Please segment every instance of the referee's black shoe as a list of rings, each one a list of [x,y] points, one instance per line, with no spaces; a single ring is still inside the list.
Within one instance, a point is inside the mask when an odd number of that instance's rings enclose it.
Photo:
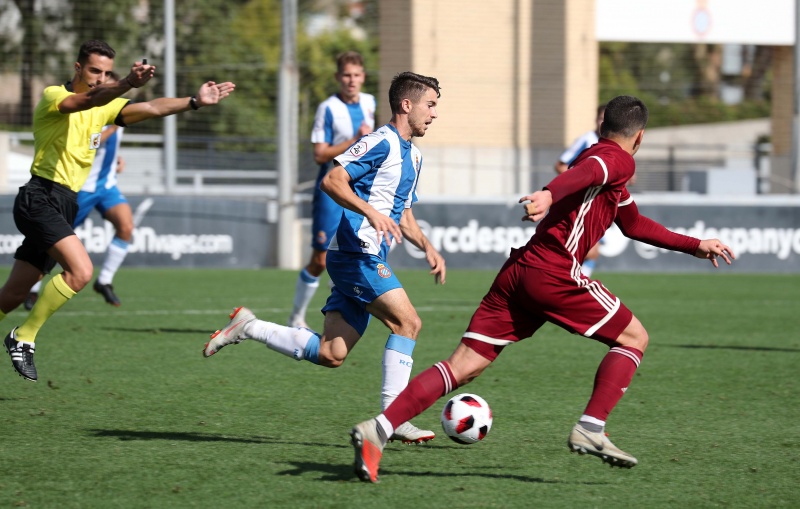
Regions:
[[[5,349],[11,358],[12,365],[18,374],[26,380],[35,381],[38,379],[37,373],[33,358],[35,349],[34,343],[17,341],[15,333],[16,327],[5,337],[4,344]]]
[[[107,303],[117,307],[121,306],[121,302],[114,292],[112,284],[101,284],[96,280],[93,286],[94,291],[102,295]]]

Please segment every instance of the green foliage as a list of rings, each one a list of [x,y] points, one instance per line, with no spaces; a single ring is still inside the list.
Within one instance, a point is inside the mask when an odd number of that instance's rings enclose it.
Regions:
[[[599,101],[604,102],[618,95],[634,95],[645,101],[650,111],[649,127],[718,122],[770,116],[770,106],[767,93],[768,87],[764,85],[760,98],[745,100],[738,104],[725,104],[716,95],[721,82],[718,66],[718,47],[686,44],[657,44],[606,42],[600,44],[599,71],[600,94]]]
[[[513,346],[464,391],[479,393],[493,407],[494,425],[485,442],[461,447],[440,436],[427,446],[388,445],[383,458],[380,486],[359,483],[352,472],[352,451],[347,433],[353,424],[377,413],[381,358],[388,330],[375,320],[342,367],[331,370],[288,359],[251,340],[204,360],[200,352],[210,332],[224,325],[232,306],[249,305],[260,318],[282,323],[289,313],[296,275],[295,271],[123,269],[114,280],[124,306],[112,309],[87,288],[50,319],[37,338],[36,360],[41,380],[35,384],[19,379],[3,357],[0,448],[7,473],[0,482],[0,506],[77,508],[228,507],[540,507],[795,507],[800,482],[797,396],[800,323],[796,318],[800,275],[741,275],[733,267],[709,275],[599,274],[604,284],[625,302],[648,329],[651,344],[631,386],[608,422],[614,443],[637,456],[641,464],[629,471],[608,468],[595,458],[568,454],[565,439],[591,391],[594,373],[607,348],[549,325],[530,339]],[[424,323],[415,353],[415,375],[450,354],[493,277],[494,271],[449,270],[447,286],[435,286],[425,269],[398,274]],[[438,432],[442,399],[414,421]],[[17,309],[2,322],[7,330],[21,322],[25,312]],[[310,324],[319,331],[323,315],[309,312]],[[318,310],[327,296],[320,290],[310,308]]]
[[[224,107],[178,117],[179,132],[196,136],[224,136],[264,140],[275,138],[277,125],[278,74],[281,52],[281,0],[186,0],[176,4],[176,21],[177,95],[182,96],[192,95],[205,80],[234,81],[238,89],[226,102]],[[148,86],[129,94],[134,99],[144,101],[163,96],[164,51],[163,44],[163,2],[85,0],[72,3],[66,11],[62,5],[52,11],[45,6],[40,16],[30,19],[37,48],[33,55],[36,76],[57,76],[56,82],[68,79],[79,43],[92,38],[105,39],[117,52],[116,67],[123,75],[134,61],[146,55],[158,68],[157,76]],[[301,122],[299,129],[302,140],[309,134],[316,105],[338,88],[332,77],[335,71],[334,58],[342,51],[354,49],[363,53],[368,74],[366,90],[377,91],[377,70],[378,38],[373,35],[364,40],[357,39],[345,28],[311,37],[303,30],[305,15],[316,12],[314,1],[301,1],[297,36],[300,82]],[[17,69],[21,64],[21,47],[12,40],[0,37],[0,46],[12,48],[11,55],[3,61]],[[146,122],[135,126],[138,133],[161,132],[160,122]],[[248,145],[250,150],[271,150],[272,145],[262,142]],[[12,5],[0,2],[0,15],[16,8]],[[65,32],[71,35],[72,45],[63,45]],[[374,2],[368,2],[368,8],[375,9]]]
[[[770,104],[765,101],[747,101],[734,105],[730,105],[704,97],[660,104],[655,97],[648,98],[645,93],[645,100],[650,113],[649,127],[736,121],[736,120],[770,117]]]
[[[364,58],[366,77],[363,91],[377,95],[379,70],[378,63],[378,41],[374,39],[357,40],[346,30],[339,30],[332,32],[328,32],[312,38],[302,31],[298,38],[298,59],[300,63],[300,76],[301,104],[311,107],[303,116],[305,121],[301,129],[301,133],[309,133],[317,105],[329,96],[338,91],[338,84],[335,80],[336,66],[336,56],[345,51],[358,51]]]

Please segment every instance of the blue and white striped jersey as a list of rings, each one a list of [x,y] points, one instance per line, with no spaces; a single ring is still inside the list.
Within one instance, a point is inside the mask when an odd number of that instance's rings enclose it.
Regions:
[[[117,185],[117,176],[118,154],[124,128],[117,126],[116,131],[107,138],[96,150],[95,158],[89,174],[83,186],[82,185],[81,191],[92,193],[104,189],[109,189]],[[104,126],[103,130],[109,129],[109,126]]]
[[[568,149],[563,152],[559,159],[559,161],[569,166],[578,156],[582,151],[599,142],[599,138],[596,131],[590,131],[578,137]]]
[[[398,224],[405,209],[410,207],[417,201],[416,190],[422,159],[419,149],[410,142],[401,138],[397,130],[392,125],[388,124],[363,137],[346,152],[334,159],[347,171],[351,178],[351,186],[356,195],[367,202],[379,212],[392,218]],[[377,233],[364,216],[345,208],[337,232],[328,249],[346,252],[357,252],[378,255],[385,261],[389,248],[384,239],[378,239]]]
[[[376,102],[374,96],[364,93],[359,93],[359,103],[350,104],[343,102],[337,94],[332,95],[320,104],[317,109],[311,135],[311,143],[327,143],[331,145],[336,145],[355,136],[363,122],[373,129],[375,125],[375,116]],[[330,167],[333,163],[328,163],[324,166]]]

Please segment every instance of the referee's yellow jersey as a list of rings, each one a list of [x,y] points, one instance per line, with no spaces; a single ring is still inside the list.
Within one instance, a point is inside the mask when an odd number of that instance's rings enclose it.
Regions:
[[[31,170],[31,174],[62,184],[76,192],[80,190],[90,171],[98,147],[103,126],[113,124],[122,109],[130,100],[117,97],[106,105],[92,108],[84,111],[67,114],[60,113],[57,106],[68,96],[72,94],[70,84],[47,87],[34,112],[33,128],[35,153]]]

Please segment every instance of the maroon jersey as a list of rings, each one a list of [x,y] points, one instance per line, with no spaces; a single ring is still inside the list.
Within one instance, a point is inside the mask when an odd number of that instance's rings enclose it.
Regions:
[[[635,173],[635,163],[633,157],[612,140],[601,138],[599,142],[581,153],[569,170],[552,180],[546,187],[552,194],[553,203],[548,213],[538,225],[535,234],[524,248],[523,261],[531,266],[547,269],[564,269],[577,274],[588,251],[596,244],[615,220],[625,236],[660,247],[692,254],[699,247],[699,239],[673,233],[657,223],[641,215],[625,185]]]
[[[555,178],[546,188],[552,193],[553,202],[548,213],[538,226],[535,234],[524,248],[513,250],[472,319],[461,341],[486,358],[492,361],[505,346],[530,336],[547,321],[570,331],[613,345],[632,320],[633,314],[620,300],[599,282],[583,276],[579,269],[588,251],[615,221],[625,236],[656,246],[692,254],[698,249],[701,240],[671,232],[658,223],[640,214],[625,185],[634,173],[635,166],[633,157],[609,139],[601,139],[599,143],[581,153],[571,169]]]
[[[615,220],[620,201],[631,199],[625,185],[634,175],[635,165],[633,157],[612,141],[602,138],[598,143],[583,151],[573,164],[570,170],[561,174],[546,186],[553,196],[553,203],[546,217],[542,219],[526,248],[525,260],[534,266],[545,268],[560,268],[572,270],[573,266],[579,267],[588,252],[600,239]]]

